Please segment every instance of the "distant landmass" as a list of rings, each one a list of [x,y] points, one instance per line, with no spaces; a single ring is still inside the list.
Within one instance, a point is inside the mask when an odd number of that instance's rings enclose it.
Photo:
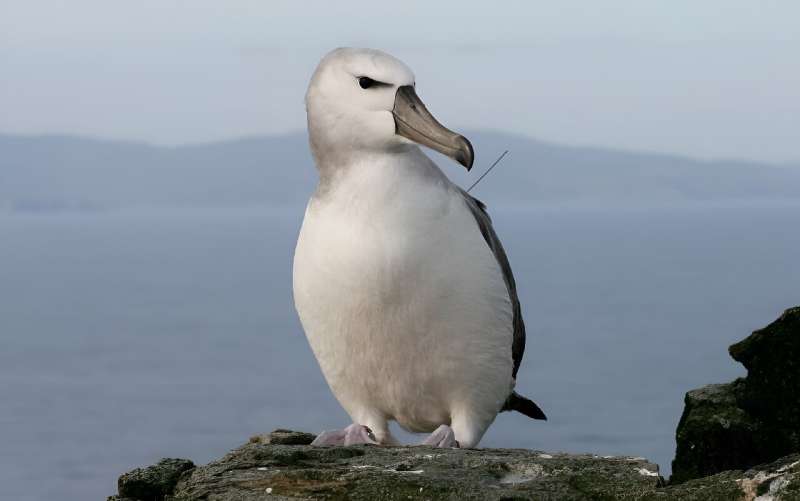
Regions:
[[[167,147],[139,143],[54,135],[36,136],[0,135],[0,211],[33,212],[110,210],[131,207],[200,207],[286,205],[304,204],[317,182],[305,132],[277,136],[254,137],[203,144]],[[510,154],[472,193],[491,205],[524,205],[532,203],[590,203],[630,205],[715,201],[800,201],[800,167],[725,160],[703,161],[678,156],[559,145],[511,134],[488,131],[466,131],[476,150],[476,165],[469,175],[458,164],[431,152],[448,175],[465,187],[472,183],[504,149]]]

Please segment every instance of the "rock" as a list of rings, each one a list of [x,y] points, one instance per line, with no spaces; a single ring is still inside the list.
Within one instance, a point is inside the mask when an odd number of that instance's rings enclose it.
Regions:
[[[685,407],[676,432],[677,450],[672,466],[673,472],[670,482],[677,483],[733,469],[746,469],[758,464],[767,463],[800,450],[800,306],[785,311],[776,321],[729,348],[731,356],[748,368],[748,375],[729,384],[711,385],[686,393]]]
[[[754,499],[756,495],[769,494],[775,499],[800,500],[800,455],[791,456],[774,463],[747,471],[731,471],[677,485],[665,486],[656,466],[643,458],[547,453],[517,449],[438,449],[427,447],[385,447],[379,446],[313,447],[305,445],[270,444],[252,441],[216,461],[193,469],[182,475],[165,501],[238,501],[308,499],[396,500],[420,499],[475,500],[518,500],[529,499],[562,500],[711,500]],[[119,491],[131,499],[111,497],[116,501],[139,501],[128,492]]]
[[[380,446],[312,447],[313,434],[281,429],[251,438],[249,442],[218,460],[197,468],[189,460],[165,459],[155,465],[134,470],[119,477],[118,496],[109,497],[109,501],[241,501],[295,499],[405,500],[410,499],[495,500],[532,499],[573,500],[616,499],[637,500],[769,500],[800,501],[800,307],[789,309],[776,321],[729,348],[732,357],[746,367],[749,375],[727,384],[710,385],[687,393],[684,411],[677,429],[677,448],[670,485],[665,485],[657,466],[642,458],[550,453],[516,449],[437,449],[426,447],[384,447]]]
[[[616,499],[632,492],[652,492],[664,482],[658,473],[658,467],[642,458],[557,454],[548,454],[525,450],[483,449],[479,450],[414,447],[353,446],[347,447],[314,447],[302,445],[267,444],[260,441],[252,441],[209,464],[196,468],[178,482],[170,500],[248,500],[296,498],[375,499],[527,499],[532,496],[556,499]]]
[[[162,459],[158,464],[147,467],[135,469],[119,477],[118,482],[118,496],[110,498],[116,501],[136,500],[141,501],[161,501],[168,495],[172,494],[177,483],[182,474],[191,470],[196,467],[192,461],[184,459]]]
[[[750,501],[800,501],[800,455],[794,454],[780,459],[771,463],[755,467],[743,472],[741,470],[727,471],[703,478],[695,479],[676,485],[670,485],[654,497],[649,497],[645,499],[723,501],[733,500]]]
[[[277,429],[268,434],[257,435],[250,438],[251,443],[273,444],[294,445],[309,445],[316,437],[314,434],[283,429]]]
[[[753,416],[765,422],[765,431],[775,431],[771,441],[790,444],[791,452],[800,451],[800,306],[785,311],[776,321],[729,348],[730,355],[748,369],[747,382],[739,399],[740,406]],[[778,446],[777,454],[784,455],[784,450]]]
[[[676,457],[672,464],[673,471],[670,481],[674,483],[705,476],[722,471],[750,466],[757,455],[758,447],[755,433],[759,428],[758,423],[742,409],[738,407],[736,395],[741,392],[742,380],[737,380],[730,384],[711,385],[688,392],[685,397],[685,408],[677,429],[676,438],[677,442]]]

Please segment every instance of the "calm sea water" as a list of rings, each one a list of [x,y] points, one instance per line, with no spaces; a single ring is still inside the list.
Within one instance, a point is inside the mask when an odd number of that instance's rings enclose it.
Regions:
[[[100,499],[114,492],[117,475],[165,456],[190,458],[201,463],[216,458],[254,434],[282,426],[313,431],[347,424],[347,418],[326,387],[296,319],[291,300],[291,255],[302,211],[209,210],[75,215],[0,216],[0,499]],[[644,456],[659,463],[666,474],[674,449],[674,434],[685,391],[709,383],[727,381],[745,372],[727,356],[727,346],[774,319],[785,308],[800,302],[800,206],[618,210],[540,208],[494,212],[495,222],[514,266],[529,332],[529,344],[517,387],[540,404],[551,419],[545,423],[506,413],[498,418],[481,445]]]

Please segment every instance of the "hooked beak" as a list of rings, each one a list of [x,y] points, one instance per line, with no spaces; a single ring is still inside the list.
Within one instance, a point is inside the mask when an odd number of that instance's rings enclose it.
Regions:
[[[469,171],[473,165],[474,153],[471,143],[464,137],[448,129],[439,123],[427,109],[416,93],[413,86],[406,85],[398,88],[395,99],[393,113],[396,128],[395,133],[415,142],[431,148],[453,159],[464,166]]]

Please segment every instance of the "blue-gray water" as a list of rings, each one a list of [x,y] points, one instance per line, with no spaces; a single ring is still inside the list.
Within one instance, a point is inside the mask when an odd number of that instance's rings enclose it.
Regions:
[[[347,419],[327,389],[299,327],[291,302],[291,254],[302,211],[207,210],[199,211],[134,211],[108,214],[0,216],[0,499],[99,499],[114,492],[117,474],[165,456],[187,457],[201,463],[219,456],[251,435],[282,426],[315,431],[346,424]],[[493,212],[516,274],[530,339],[517,387],[542,405],[551,420],[539,423],[517,415],[501,414],[481,445],[646,456],[668,470],[684,391],[708,383],[726,381],[744,373],[725,353],[728,345],[774,319],[784,308],[800,303],[800,207],[759,207],[632,210],[539,208]]]

